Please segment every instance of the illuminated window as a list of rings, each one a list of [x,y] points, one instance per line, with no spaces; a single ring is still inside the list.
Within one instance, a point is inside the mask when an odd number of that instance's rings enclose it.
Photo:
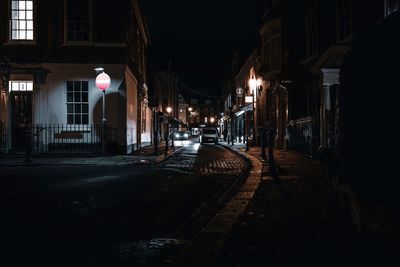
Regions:
[[[90,9],[90,0],[67,0],[66,9],[67,10],[66,15],[66,33],[67,41],[78,42],[86,42],[90,41],[90,16],[91,18]]]
[[[351,16],[352,11],[351,0],[337,0],[337,36],[338,40],[342,40],[347,38],[351,36],[352,30],[352,14]]]
[[[399,10],[400,6],[400,0],[385,0],[384,3],[384,16],[387,16],[396,11]]]
[[[11,17],[10,21],[11,37],[10,35],[11,40],[34,40],[34,18],[33,5],[33,1],[21,1],[11,0]]]
[[[318,31],[317,24],[318,26],[317,19],[317,9],[316,2],[312,1],[311,5],[308,10],[307,13],[306,21],[307,33],[307,55],[310,56],[317,54],[318,35]]]
[[[19,91],[17,92],[26,91],[33,91],[33,82],[31,81],[10,81],[9,84],[9,91]]]
[[[67,81],[67,124],[88,124],[89,113],[88,96],[88,81]]]

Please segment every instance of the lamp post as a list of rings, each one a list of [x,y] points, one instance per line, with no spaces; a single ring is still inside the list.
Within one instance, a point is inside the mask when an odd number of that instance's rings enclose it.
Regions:
[[[252,104],[253,114],[252,112],[253,118],[253,139],[252,137],[253,146],[256,146],[256,134],[255,117],[256,108],[255,103],[255,93],[257,85],[257,81],[256,80],[253,75],[253,77],[249,82],[250,88],[252,92]]]
[[[253,145],[257,145],[257,140],[258,138],[257,133],[260,132],[260,140],[261,152],[260,156],[264,159],[266,158],[265,149],[266,142],[265,133],[265,128],[263,127],[258,128],[258,120],[256,114],[257,110],[256,106],[257,102],[257,93],[258,93],[260,89],[261,81],[253,76],[253,77],[249,82],[251,90],[252,88],[253,106],[253,130],[254,134],[253,141]]]
[[[233,136],[234,128],[233,130],[234,125],[234,121],[233,123],[234,117],[233,108],[234,107],[230,106],[227,108],[229,109],[229,113],[231,120],[231,132],[230,136],[231,142],[232,147],[234,144],[234,140]],[[228,139],[228,143],[229,145],[229,141]]]
[[[102,139],[102,152],[104,156],[107,152],[107,147],[106,149],[107,141],[107,121],[105,117],[105,93],[106,89],[110,86],[111,81],[109,75],[104,72],[104,68],[100,67],[98,67],[93,70],[95,70],[97,75],[95,81],[97,88],[103,92],[103,98],[102,114],[101,129],[102,135],[101,133]]]
[[[7,134],[9,138],[6,138],[5,149],[6,147],[6,152],[9,153],[12,147],[13,126],[12,128],[11,125],[11,121],[13,121],[13,103],[12,99],[14,99],[13,92],[12,90],[8,90],[10,76],[12,68],[12,66],[7,63],[3,63],[5,64],[0,64],[0,76],[1,80],[0,89],[2,86],[2,91],[6,94],[8,94],[7,100],[6,107],[10,112],[8,112],[7,121],[5,125],[6,131],[5,129],[5,134]]]
[[[187,119],[187,123],[188,129],[190,132],[190,134],[192,134],[192,130],[190,126],[189,127],[189,123],[191,118],[191,113],[193,110],[193,108],[192,107],[188,107],[189,115]]]
[[[158,155],[159,144],[158,143],[158,121],[159,121],[157,112],[158,112],[156,108],[154,106],[153,109],[153,136],[154,154],[157,155]]]
[[[168,116],[168,127],[167,134],[168,132],[167,139],[167,143],[168,145],[169,137],[169,129],[171,122],[171,115],[172,109],[171,107],[167,107],[166,112],[167,110]],[[171,143],[171,148],[174,148],[174,138],[173,140],[174,136],[173,129],[172,127]],[[166,147],[167,149],[167,144]]]

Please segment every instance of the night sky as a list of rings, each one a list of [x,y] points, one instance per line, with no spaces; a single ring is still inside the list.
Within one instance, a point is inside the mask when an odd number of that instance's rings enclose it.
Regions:
[[[207,92],[219,93],[229,63],[236,48],[255,44],[252,40],[257,33],[257,15],[256,0],[233,1],[229,0],[205,0],[199,1],[177,0],[143,0],[142,3],[149,29],[152,43],[150,52],[154,61],[166,61],[171,60],[173,68],[176,72],[180,81],[196,90]]]

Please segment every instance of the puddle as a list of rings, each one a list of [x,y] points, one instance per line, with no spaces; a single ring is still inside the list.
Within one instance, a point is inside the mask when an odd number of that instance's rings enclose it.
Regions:
[[[118,253],[119,257],[125,258],[129,258],[134,259],[145,262],[150,262],[156,260],[170,260],[162,256],[162,254],[170,255],[169,251],[170,252],[174,251],[187,242],[184,240],[180,240],[172,238],[157,238],[153,239],[140,241],[132,243],[127,243],[121,244],[114,248],[114,253]]]

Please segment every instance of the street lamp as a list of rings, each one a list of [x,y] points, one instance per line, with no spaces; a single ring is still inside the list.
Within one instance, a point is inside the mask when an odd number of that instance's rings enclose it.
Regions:
[[[233,135],[234,131],[233,126],[234,128],[234,120],[233,122],[234,118],[233,107],[231,106],[228,107],[229,111],[229,115],[231,120],[230,122],[231,126],[231,132],[230,136],[231,142],[232,147],[234,144],[234,140]],[[229,138],[228,140],[228,146],[229,144]]]
[[[169,134],[169,127],[170,123],[172,125],[171,115],[172,109],[171,107],[167,107],[166,112],[167,110],[168,116],[168,133],[167,142],[168,144]],[[171,148],[174,148],[174,136],[173,125],[172,127],[171,143]]]
[[[189,115],[187,119],[187,127],[190,132],[190,134],[192,134],[192,130],[189,124],[190,122],[191,117],[191,113],[193,110],[193,108],[192,107],[188,107]]]
[[[110,76],[106,73],[104,72],[104,68],[102,67],[97,67],[93,70],[95,70],[97,75],[95,80],[96,86],[100,91],[101,89],[103,93],[103,97],[102,118],[102,123],[101,121],[102,129],[102,152],[104,156],[106,154],[107,134],[107,122],[105,116],[105,90],[109,88],[111,81]]]
[[[251,90],[252,94],[253,114],[253,145],[254,147],[257,143],[257,136],[256,117],[255,115],[256,111],[257,92],[261,84],[261,81],[253,76],[253,78],[249,80],[249,86]]]

